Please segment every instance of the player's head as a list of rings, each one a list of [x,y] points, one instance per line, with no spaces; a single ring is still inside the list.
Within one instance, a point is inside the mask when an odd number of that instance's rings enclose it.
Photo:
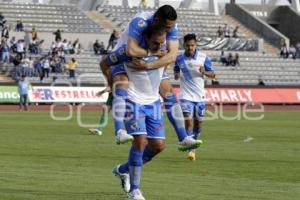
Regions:
[[[197,46],[197,42],[196,35],[194,34],[188,34],[184,36],[184,44],[185,54],[189,55],[187,56],[191,56],[195,53]]]
[[[151,52],[155,52],[159,50],[165,42],[166,40],[166,32],[163,26],[155,24],[151,24],[153,25],[148,26],[144,32],[144,37],[149,49]]]
[[[177,15],[176,11],[172,6],[168,5],[164,5],[160,7],[159,7],[157,11],[155,12],[154,17],[154,23],[158,23],[164,26],[167,32],[168,31],[175,26],[177,17]]]

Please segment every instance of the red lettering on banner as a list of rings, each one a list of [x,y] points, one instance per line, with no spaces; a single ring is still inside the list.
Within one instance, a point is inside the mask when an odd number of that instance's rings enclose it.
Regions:
[[[66,98],[66,93],[63,89],[61,92],[61,94],[62,98]]]
[[[73,97],[71,95],[71,91],[67,90],[69,91],[66,91],[68,95],[68,99],[69,98]]]
[[[230,99],[227,94],[226,91],[222,90],[221,91],[221,96],[220,94],[221,98],[221,101],[226,102],[230,102]]]
[[[79,96],[78,91],[73,91],[74,98],[79,98]]]
[[[251,90],[244,90],[244,92],[246,96],[248,102],[252,102],[253,101],[252,96]]]
[[[217,90],[210,90],[209,95],[210,93],[211,99],[212,101],[216,102],[220,101],[220,97]]]
[[[237,96],[236,91],[232,90],[228,90],[228,94],[231,100],[231,101],[235,101],[238,102],[239,100]]]
[[[241,102],[245,102],[248,100],[246,99],[245,99],[243,95],[244,91],[243,89],[243,93],[239,90],[238,90],[236,91],[239,98],[239,101]]]
[[[80,93],[80,98],[85,98],[85,91],[81,90]]]
[[[86,91],[86,96],[87,98],[91,98],[90,93],[89,95],[89,91]]]
[[[60,94],[59,90],[55,90],[54,93],[55,94],[55,98],[60,98]]]
[[[96,94],[95,96],[96,93],[93,91],[90,92],[92,98],[98,98]]]

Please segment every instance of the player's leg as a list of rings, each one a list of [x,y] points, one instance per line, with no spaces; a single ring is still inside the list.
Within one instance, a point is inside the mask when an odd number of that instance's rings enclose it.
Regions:
[[[193,137],[193,117],[195,109],[195,106],[193,102],[185,100],[182,99],[180,102],[182,110],[183,110],[183,114],[185,118],[185,125],[187,134],[191,137]],[[192,161],[196,159],[195,154],[195,150],[193,149],[188,149],[187,158],[187,159],[192,160]]]
[[[110,92],[108,96],[108,98],[105,105],[101,107],[101,116],[99,120],[97,128],[93,128],[89,129],[89,132],[92,134],[98,135],[102,135],[102,133],[103,129],[106,124],[108,120],[108,114],[111,110],[112,104],[112,92]]]
[[[205,112],[205,103],[203,102],[199,102],[198,104],[197,102],[196,109],[194,115],[194,122],[193,133],[193,137],[196,139],[200,138],[202,131],[202,122],[204,118]]]
[[[147,135],[146,128],[144,111],[142,106],[129,101],[128,106],[128,114],[129,118],[126,119],[126,128],[129,133],[134,136],[133,143],[129,153],[128,162],[125,163],[114,168],[113,172],[116,176],[120,177],[119,174],[123,175],[123,176],[129,172],[130,176],[130,182],[128,179],[124,180],[121,179],[123,189],[127,192],[132,195],[136,195],[140,194],[142,198],[142,196],[139,190],[141,174],[142,170],[143,162],[143,154],[145,147],[147,143]],[[129,181],[130,183],[130,189],[128,192],[128,186]]]
[[[185,129],[184,120],[180,106],[177,101],[176,95],[173,92],[172,86],[171,85],[168,79],[165,79],[161,81],[160,88],[160,94],[163,98],[165,103],[165,108],[167,116],[169,120],[173,126],[176,132],[179,141],[182,141],[187,135]]]
[[[150,161],[165,148],[165,136],[164,119],[160,101],[156,101],[156,102],[150,105],[145,106],[147,110],[146,125],[147,134],[148,142],[147,146],[145,148],[143,155],[143,160],[144,164],[145,164]]]
[[[191,148],[193,148],[191,149],[197,148],[201,145],[200,141],[198,141],[188,136],[186,132],[184,118],[183,114],[182,109],[177,100],[176,95],[173,91],[173,89],[170,83],[169,79],[166,78],[161,81],[160,88],[160,94],[163,98],[164,99],[167,116],[169,120],[173,126],[176,132],[179,142],[180,145],[178,149],[181,151],[186,151]]]
[[[129,81],[124,68],[123,64],[121,65],[113,66],[112,68],[113,80],[113,91],[114,89],[112,107],[114,122],[115,131],[116,139],[117,144],[121,144],[126,143],[133,140],[133,137],[126,132],[124,125],[124,121],[126,110],[126,100],[128,95],[127,91],[128,87],[128,81]]]
[[[193,122],[193,129],[192,131],[194,139],[196,139],[202,142],[202,140],[200,140],[200,135],[202,131],[202,121],[204,117],[205,109],[205,104],[204,102],[200,102],[198,103],[194,103],[194,107]],[[196,152],[195,150],[191,150],[188,154],[187,158],[192,161],[196,160]]]

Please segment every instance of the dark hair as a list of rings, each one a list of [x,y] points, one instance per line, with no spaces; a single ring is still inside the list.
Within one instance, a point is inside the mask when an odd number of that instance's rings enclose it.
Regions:
[[[195,34],[186,34],[184,37],[184,43],[186,43],[188,41],[193,40],[197,41],[196,36]]]
[[[156,34],[158,35],[162,35],[166,33],[164,26],[163,26],[160,24],[152,24],[150,25],[144,30],[143,35],[147,38],[151,38],[152,36]]]
[[[176,11],[172,6],[168,5],[164,5],[160,7],[159,7],[157,11],[155,12],[154,16],[155,17],[153,18],[158,17],[162,19],[168,20],[172,20],[173,21],[177,19],[177,15]]]

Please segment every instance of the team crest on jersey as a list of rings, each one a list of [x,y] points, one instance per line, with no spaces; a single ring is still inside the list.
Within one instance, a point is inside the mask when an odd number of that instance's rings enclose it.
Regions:
[[[130,125],[131,129],[136,130],[138,130],[138,126],[137,122],[135,122]]]
[[[124,55],[126,51],[125,52],[125,48],[121,48],[119,51],[120,56],[121,55]]]
[[[110,53],[110,57],[109,55],[111,61],[115,63],[116,62],[118,62],[117,56],[113,53],[111,55]]]
[[[140,27],[144,27],[146,25],[144,20],[140,20],[138,23],[139,28]]]

